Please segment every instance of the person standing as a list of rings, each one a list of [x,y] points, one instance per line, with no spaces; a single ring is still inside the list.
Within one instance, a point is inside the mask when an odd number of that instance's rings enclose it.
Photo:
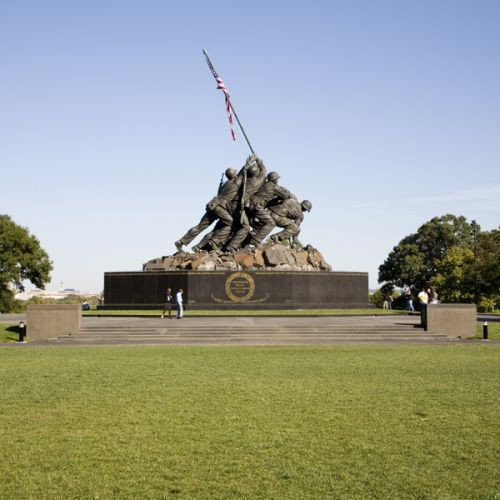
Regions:
[[[177,319],[182,319],[183,317],[183,290],[181,287],[176,294],[177,315]]]
[[[429,302],[432,304],[439,304],[440,302],[438,299],[438,295],[435,289],[431,289],[431,292],[429,298]]]
[[[426,327],[427,321],[427,307],[429,300],[429,296],[425,288],[422,288],[421,292],[418,294],[419,304],[420,302],[421,320],[421,325],[425,327]]]
[[[414,311],[413,301],[413,297],[410,289],[407,289],[405,293],[406,303],[406,307],[407,311],[413,313]]]
[[[166,312],[168,311],[168,319],[172,319],[171,313],[172,309],[172,304],[173,298],[171,290],[171,288],[167,288],[165,294],[165,301],[163,311],[161,317],[162,318],[164,318]]]
[[[429,296],[425,288],[422,288],[422,289],[418,295],[418,298],[421,306],[423,305],[427,305],[429,300]]]
[[[392,305],[393,299],[391,294],[389,293],[387,293],[384,300],[383,307],[385,309],[392,310]]]

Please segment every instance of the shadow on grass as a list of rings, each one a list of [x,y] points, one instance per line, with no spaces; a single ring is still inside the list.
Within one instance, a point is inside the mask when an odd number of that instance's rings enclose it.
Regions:
[[[10,332],[3,337],[7,341],[19,341],[19,335],[20,331],[19,326],[16,325],[5,328],[4,332]]]

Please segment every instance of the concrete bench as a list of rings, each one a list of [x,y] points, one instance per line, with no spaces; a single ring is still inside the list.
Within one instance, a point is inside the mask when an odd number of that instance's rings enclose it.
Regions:
[[[55,305],[57,304],[43,305],[33,304],[27,306],[27,337],[33,340],[47,339],[77,331],[81,328],[81,306],[78,304],[65,304]]]
[[[450,337],[456,337],[465,338],[475,336],[476,332],[477,313],[475,304],[430,304],[422,307],[422,323],[426,332],[443,333]]]

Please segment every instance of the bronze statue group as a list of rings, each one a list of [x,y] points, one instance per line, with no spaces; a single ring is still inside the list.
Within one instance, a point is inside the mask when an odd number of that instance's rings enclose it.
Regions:
[[[270,237],[272,241],[289,244],[293,247],[295,239],[300,232],[300,225],[303,219],[303,212],[312,210],[312,203],[307,200],[299,202],[294,194],[278,184],[279,175],[273,171],[268,173],[263,161],[254,155],[250,155],[239,173],[230,167],[225,171],[226,181],[220,184],[217,195],[207,203],[205,213],[198,224],[187,231],[185,235],[174,243],[179,252],[213,223],[217,222],[214,227],[197,245],[192,247],[193,251],[212,250],[231,253],[245,247],[262,248],[262,243],[276,226],[283,229]]]

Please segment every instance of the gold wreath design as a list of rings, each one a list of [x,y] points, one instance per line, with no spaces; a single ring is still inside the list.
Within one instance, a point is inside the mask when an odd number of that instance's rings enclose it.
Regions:
[[[269,297],[269,295],[266,291],[265,296],[259,299],[248,300],[246,303],[250,304],[266,302]],[[212,293],[210,296],[213,301],[220,303],[228,304],[233,303],[233,302],[234,301],[221,299],[217,297]]]
[[[249,274],[242,272],[237,272],[230,275],[227,279],[225,285],[225,290],[228,297],[231,301],[236,302],[247,302],[253,295],[255,291],[255,282],[253,278]],[[249,285],[249,289],[247,293],[243,296],[239,297],[234,294],[231,289],[231,285],[236,278],[243,279],[247,281]]]

